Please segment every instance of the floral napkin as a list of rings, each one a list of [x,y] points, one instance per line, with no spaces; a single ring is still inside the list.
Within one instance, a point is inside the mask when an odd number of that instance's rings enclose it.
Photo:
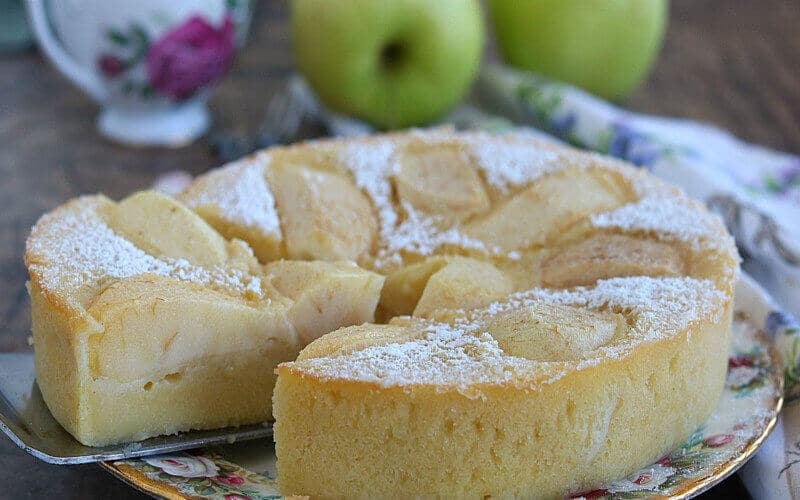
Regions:
[[[622,109],[571,86],[499,65],[486,65],[481,72],[473,99],[443,120],[460,128],[532,134],[621,158],[685,189],[690,195],[703,201],[721,216],[736,240],[744,260],[743,268],[769,291],[776,301],[771,310],[763,311],[763,318],[754,318],[770,335],[784,360],[787,402],[779,424],[760,452],[742,471],[741,476],[750,492],[758,498],[800,498],[800,475],[785,473],[796,463],[800,463],[800,325],[795,318],[800,312],[800,156],[774,151],[744,142],[717,128],[691,121],[647,116]],[[305,103],[306,110],[326,125],[332,135],[359,135],[373,131],[363,122],[329,112],[320,105],[300,77],[290,81],[289,92]]]

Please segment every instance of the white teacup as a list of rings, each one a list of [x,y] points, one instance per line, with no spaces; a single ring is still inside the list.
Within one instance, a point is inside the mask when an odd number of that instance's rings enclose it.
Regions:
[[[210,122],[206,102],[209,88],[225,74],[232,62],[236,46],[235,20],[241,20],[248,0],[61,0],[26,0],[32,28],[44,53],[63,74],[99,102],[103,108],[98,119],[98,129],[104,136],[124,143],[142,145],[178,145],[187,143],[205,132]]]

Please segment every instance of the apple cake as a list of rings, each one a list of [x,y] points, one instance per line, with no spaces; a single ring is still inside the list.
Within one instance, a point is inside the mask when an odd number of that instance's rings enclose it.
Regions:
[[[313,142],[266,150],[201,176],[176,199],[145,191],[116,203],[100,195],[76,199],[44,216],[34,228],[27,245],[37,377],[45,399],[57,419],[83,443],[98,445],[184,430],[259,422],[274,416],[279,485],[284,493],[326,497],[457,496],[557,496],[625,475],[675,446],[708,417],[722,391],[738,255],[720,220],[677,189],[619,161],[522,136],[436,130]]]
[[[327,497],[557,497],[624,476],[671,450],[709,417],[723,389],[738,254],[721,221],[675,188],[619,161],[521,137],[444,133],[419,133],[299,146],[275,153],[271,161],[309,171],[305,176],[344,175],[367,196],[375,214],[374,221],[348,226],[354,235],[375,232],[371,252],[354,247],[349,255],[327,255],[320,249],[301,258],[351,258],[386,277],[377,311],[378,323],[346,327],[311,342],[294,362],[280,364],[273,401],[278,478],[283,493]],[[333,222],[320,213],[312,223],[322,234]],[[287,249],[293,236],[285,225]]]

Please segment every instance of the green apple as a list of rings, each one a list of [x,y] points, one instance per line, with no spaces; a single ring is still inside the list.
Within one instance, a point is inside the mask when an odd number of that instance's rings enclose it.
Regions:
[[[642,81],[650,67],[661,45],[667,12],[667,0],[488,0],[488,7],[500,51],[508,63],[559,80],[577,85],[603,97],[617,99],[626,95]]]
[[[333,110],[363,119],[381,128],[395,128],[424,124],[439,117],[464,96],[477,73],[482,53],[484,32],[478,0],[291,0],[291,24],[295,58],[300,69],[322,102]]]

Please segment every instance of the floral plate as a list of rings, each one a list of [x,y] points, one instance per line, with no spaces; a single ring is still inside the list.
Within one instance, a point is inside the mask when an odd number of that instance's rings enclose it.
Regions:
[[[770,298],[746,276],[738,284],[736,307],[725,390],[713,415],[680,446],[654,463],[629,476],[594,490],[577,493],[571,497],[626,499],[655,496],[671,498],[687,498],[701,493],[734,472],[753,455],[775,425],[783,400],[783,375],[779,356],[761,327],[764,320],[754,323],[761,316],[758,312]],[[101,466],[120,479],[153,496],[171,499],[203,498],[221,500],[283,498],[277,489],[274,446],[271,440],[259,440],[205,448],[186,452],[110,462],[101,462]]]

